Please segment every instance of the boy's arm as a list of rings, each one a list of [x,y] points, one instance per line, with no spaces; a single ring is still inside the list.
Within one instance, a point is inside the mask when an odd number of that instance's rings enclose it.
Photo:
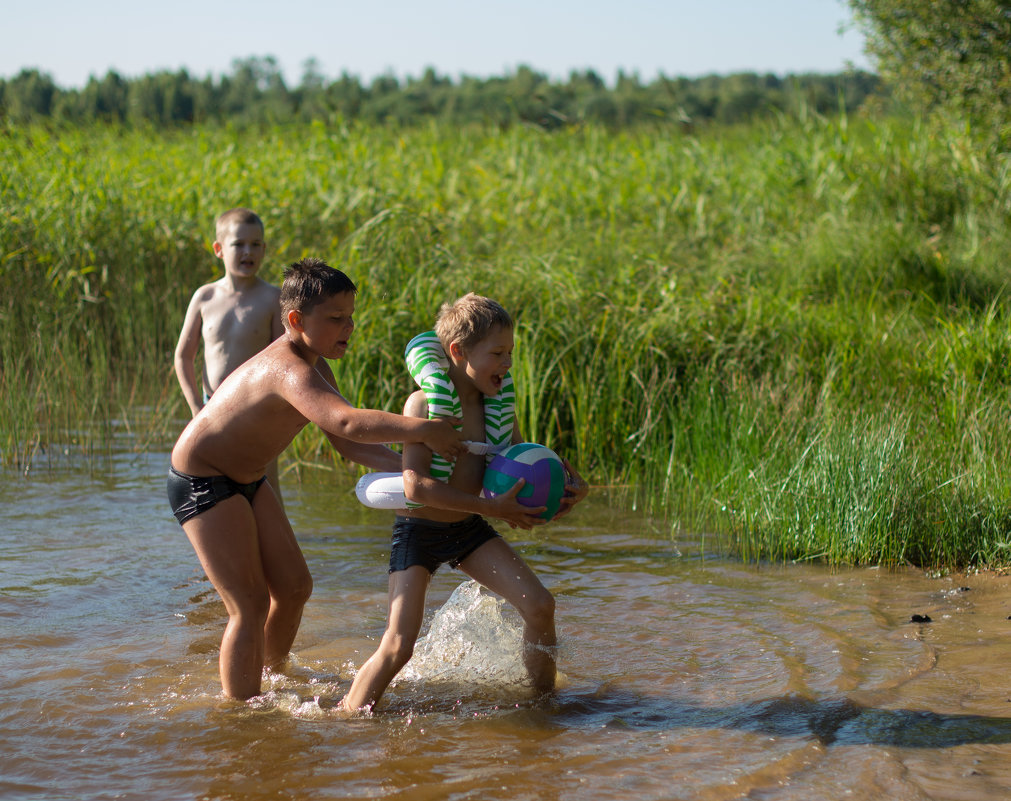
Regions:
[[[401,453],[381,444],[362,443],[339,437],[324,430],[324,433],[335,449],[343,458],[355,462],[373,470],[388,472],[400,472],[402,468],[401,463]],[[335,377],[329,364],[325,358],[320,357],[316,364],[316,370],[331,387],[338,392]]]
[[[399,473],[402,469],[402,457],[400,452],[394,450],[386,445],[355,442],[326,433],[327,438],[342,457],[375,471]]]
[[[523,484],[522,478],[506,493],[495,498],[485,498],[471,494],[431,477],[431,462],[432,452],[423,445],[405,443],[403,459],[403,474],[405,495],[413,502],[440,509],[476,514],[502,519],[513,527],[529,529],[547,522],[537,516],[545,507],[532,508],[522,505],[515,499]],[[405,416],[427,418],[427,406],[424,393],[419,391],[412,394],[405,405]]]
[[[199,289],[193,296],[188,306],[174,355],[174,369],[185,399],[194,417],[203,406],[203,400],[196,374],[195,362],[201,339],[202,318],[201,313],[201,293]]]
[[[463,435],[447,421],[410,418],[384,411],[354,407],[320,374],[316,367],[305,364],[303,369],[289,368],[285,373],[283,384],[285,400],[305,418],[319,426],[325,432],[340,438],[366,444],[383,444],[393,442],[420,442],[446,458],[452,459],[466,452]]]

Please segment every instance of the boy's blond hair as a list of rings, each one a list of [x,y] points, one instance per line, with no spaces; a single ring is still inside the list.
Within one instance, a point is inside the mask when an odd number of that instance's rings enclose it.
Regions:
[[[511,330],[513,326],[512,319],[506,310],[496,301],[473,293],[469,293],[452,303],[444,303],[436,318],[435,331],[444,349],[448,353],[452,343],[456,342],[465,349],[473,346],[488,336],[496,326]]]
[[[228,228],[233,224],[255,224],[259,226],[262,237],[266,229],[260,217],[250,209],[241,207],[237,207],[224,212],[216,219],[215,230],[216,241],[221,242],[226,235],[227,237]]]

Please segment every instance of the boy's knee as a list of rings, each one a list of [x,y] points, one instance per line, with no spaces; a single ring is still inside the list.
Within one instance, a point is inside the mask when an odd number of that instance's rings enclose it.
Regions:
[[[309,600],[312,594],[314,588],[312,576],[307,573],[300,585],[300,597],[303,604]]]
[[[307,573],[287,587],[286,598],[289,603],[304,606],[311,597],[313,589],[313,581],[310,575]]]
[[[282,585],[276,585],[271,588],[271,597],[276,605],[283,608],[303,608],[310,598],[313,590],[313,583],[310,575],[306,574],[289,580]]]
[[[230,616],[243,623],[247,622],[255,627],[262,627],[267,619],[272,599],[267,591],[250,594],[231,612]]]
[[[384,637],[382,647],[385,652],[386,657],[398,670],[408,663],[413,655],[415,643],[412,639],[400,636],[392,636],[390,637]]]
[[[542,591],[526,598],[521,613],[528,622],[549,623],[554,620],[556,602],[553,594],[546,589],[542,589]]]

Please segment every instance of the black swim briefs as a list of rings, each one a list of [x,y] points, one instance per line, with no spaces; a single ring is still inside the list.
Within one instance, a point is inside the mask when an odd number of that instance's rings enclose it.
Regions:
[[[474,514],[464,520],[452,523],[445,523],[397,515],[393,530],[389,572],[397,572],[417,564],[425,567],[433,574],[441,564],[446,563],[455,568],[468,556],[490,539],[500,536],[490,524],[480,515]]]
[[[169,501],[174,514],[180,524],[193,517],[207,511],[220,502],[237,494],[241,494],[251,503],[261,484],[266,480],[265,476],[256,481],[243,484],[223,475],[205,476],[193,476],[179,472],[170,466],[168,475],[167,488]]]

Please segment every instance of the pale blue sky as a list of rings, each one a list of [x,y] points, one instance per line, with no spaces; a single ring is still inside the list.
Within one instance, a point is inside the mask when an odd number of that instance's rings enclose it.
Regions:
[[[867,69],[861,34],[852,27],[849,6],[842,0],[512,0],[508,3],[455,0],[246,0],[237,4],[189,0],[160,3],[114,0],[21,0],[6,2],[0,20],[0,77],[10,78],[26,67],[39,68],[63,88],[83,86],[90,76],[103,77],[110,68],[129,78],[156,71],[186,69],[196,78],[230,73],[234,59],[274,55],[290,87],[299,84],[307,58],[316,58],[320,72],[329,80],[346,71],[367,83],[380,74],[418,77],[429,65],[448,78],[502,76],[524,64],[555,79],[564,79],[572,69],[593,69],[610,84],[621,69],[648,82],[661,73],[671,77],[742,71],[766,73],[840,72],[850,64]]]

